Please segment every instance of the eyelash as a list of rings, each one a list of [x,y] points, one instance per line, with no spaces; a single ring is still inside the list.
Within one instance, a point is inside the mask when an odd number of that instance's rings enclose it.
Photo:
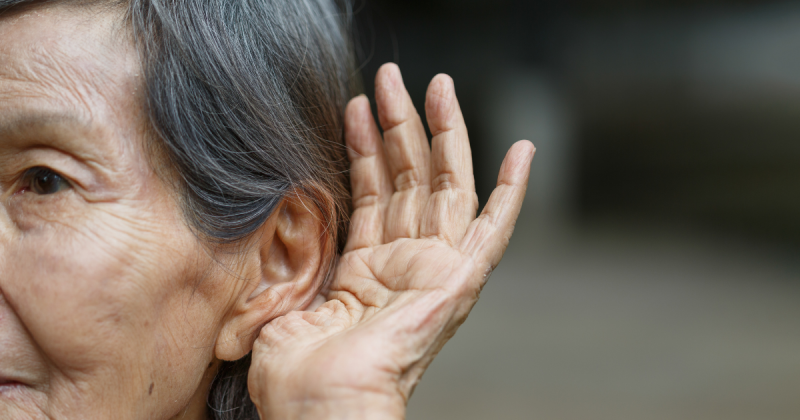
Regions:
[[[71,184],[64,176],[53,170],[45,167],[33,167],[25,171],[21,178],[21,188],[20,192],[31,192],[38,195],[52,195],[72,188]]]

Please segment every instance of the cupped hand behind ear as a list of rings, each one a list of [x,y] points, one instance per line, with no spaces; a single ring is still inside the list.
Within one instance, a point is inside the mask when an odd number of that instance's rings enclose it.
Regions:
[[[433,137],[430,148],[423,125],[403,84],[397,65],[383,65],[376,78],[376,97],[383,139],[371,114],[366,97],[353,98],[346,110],[346,139],[350,157],[354,210],[347,246],[337,266],[324,304],[312,311],[296,311],[274,320],[263,328],[254,346],[249,379],[250,394],[263,419],[335,418],[404,419],[406,402],[427,366],[468,315],[491,271],[496,267],[506,249],[525,194],[534,147],[529,141],[519,141],[509,151],[500,170],[497,186],[480,216],[476,218],[477,205],[468,135],[450,77],[437,75],[429,86],[426,102],[427,120]]]

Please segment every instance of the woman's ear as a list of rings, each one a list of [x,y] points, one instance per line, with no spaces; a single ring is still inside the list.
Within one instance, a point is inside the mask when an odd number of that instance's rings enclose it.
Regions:
[[[257,279],[243,279],[243,287],[239,288],[230,313],[224,320],[215,348],[216,358],[223,360],[237,360],[251,351],[255,338],[266,323],[291,311],[305,309],[316,297],[329,267],[328,263],[333,256],[329,244],[329,234],[326,230],[326,224],[317,207],[311,200],[296,196],[285,199],[268,220],[253,237],[255,245],[245,253],[247,272],[256,272]]]

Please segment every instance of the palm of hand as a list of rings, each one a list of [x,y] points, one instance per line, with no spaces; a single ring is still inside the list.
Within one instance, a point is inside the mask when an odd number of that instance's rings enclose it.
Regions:
[[[429,125],[434,135],[430,151],[425,132],[394,65],[388,65],[378,73],[376,87],[379,115],[384,131],[383,143],[365,98],[355,98],[347,108],[346,137],[350,152],[354,211],[346,249],[338,263],[323,305],[312,311],[295,311],[266,325],[255,344],[249,386],[261,413],[268,411],[260,405],[295,404],[301,408],[312,402],[363,401],[370,399],[382,407],[386,418],[401,418],[408,397],[429,363],[468,315],[492,269],[497,265],[506,247],[524,195],[533,147],[527,141],[516,144],[505,159],[496,189],[480,218],[475,218],[477,206],[467,134],[450,78],[437,75],[429,89],[426,107]]]

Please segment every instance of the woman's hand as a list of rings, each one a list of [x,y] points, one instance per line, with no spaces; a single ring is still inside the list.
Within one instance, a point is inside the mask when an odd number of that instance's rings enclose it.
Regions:
[[[499,175],[498,184],[482,214],[476,219],[477,203],[468,135],[450,77],[443,75],[435,76],[428,89],[425,112],[433,137],[431,151],[423,125],[403,85],[398,67],[391,64],[383,66],[376,77],[376,95],[383,140],[378,130],[365,97],[353,98],[346,111],[346,139],[350,155],[354,211],[346,249],[338,264],[324,303],[313,311],[292,312],[264,326],[254,346],[249,383],[252,398],[264,419],[404,419],[406,402],[427,366],[467,317],[485,283],[505,251],[524,198],[534,147],[529,141],[517,142],[507,154]]]

